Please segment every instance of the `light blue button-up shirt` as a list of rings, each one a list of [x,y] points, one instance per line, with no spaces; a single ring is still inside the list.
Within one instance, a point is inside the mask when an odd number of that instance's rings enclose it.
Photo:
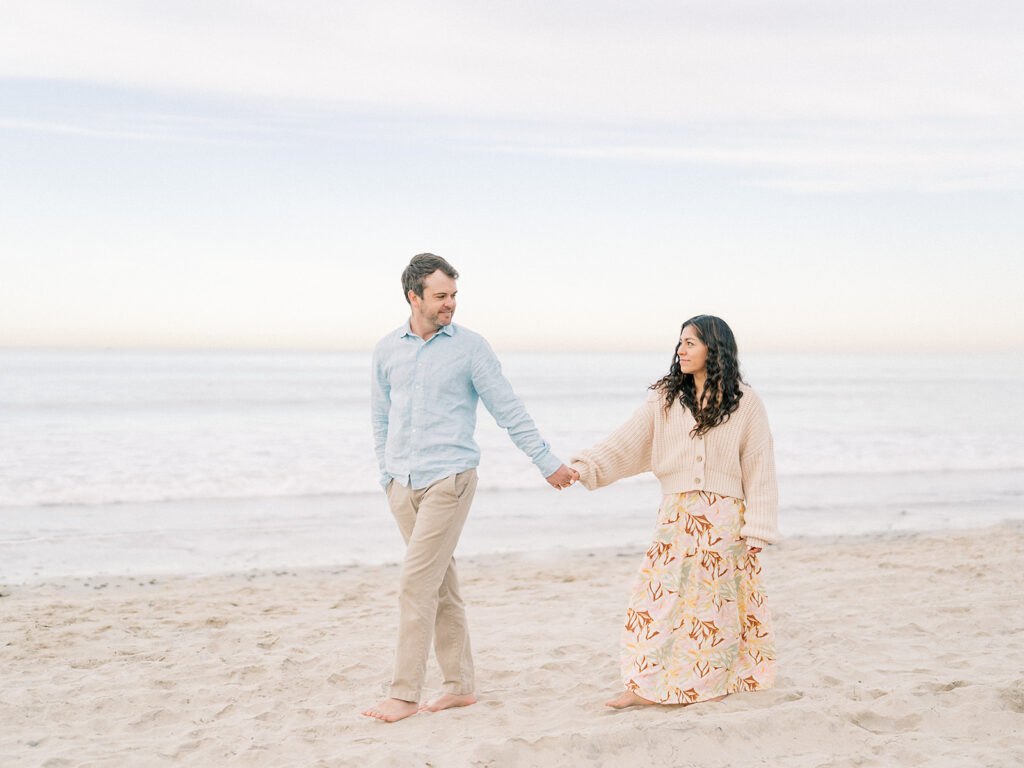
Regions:
[[[445,477],[476,467],[481,455],[474,438],[478,399],[482,401],[499,426],[507,430],[515,445],[531,459],[545,478],[555,472],[562,464],[539,433],[524,406],[501,371],[497,357],[483,337],[463,327],[449,324],[426,341],[415,334],[408,323],[383,338],[375,347],[372,366],[371,401],[373,435],[384,488],[393,478],[404,486],[419,489]]]

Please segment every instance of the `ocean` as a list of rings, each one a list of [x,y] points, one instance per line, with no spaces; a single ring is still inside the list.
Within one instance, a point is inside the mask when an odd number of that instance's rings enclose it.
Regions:
[[[0,584],[74,576],[217,572],[396,561],[403,549],[380,488],[368,422],[369,352],[217,352],[0,350]],[[773,354],[744,357],[744,376],[766,402],[774,436],[780,483],[780,525],[784,536],[851,535],[885,531],[979,526],[1024,517],[1024,366],[1020,356],[866,356]],[[480,406],[477,436],[483,453],[478,494],[459,551],[462,555],[642,544],[649,534],[660,495],[650,475],[595,492],[553,490]],[[669,364],[669,353],[501,353],[504,370],[544,435],[562,459],[597,441],[630,416]]]

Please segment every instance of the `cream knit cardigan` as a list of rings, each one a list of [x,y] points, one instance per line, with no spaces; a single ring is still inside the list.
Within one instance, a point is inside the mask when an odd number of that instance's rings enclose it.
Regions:
[[[741,383],[742,396],[739,405],[726,422],[695,438],[689,435],[696,421],[678,398],[666,410],[662,391],[652,391],[645,402],[630,419],[597,445],[572,457],[570,466],[579,472],[581,484],[591,490],[608,485],[619,479],[650,471],[658,478],[664,494],[701,490],[743,499],[745,503],[744,523],[740,533],[750,546],[763,547],[778,540],[777,519],[777,484],[772,436],[763,402],[749,386]]]

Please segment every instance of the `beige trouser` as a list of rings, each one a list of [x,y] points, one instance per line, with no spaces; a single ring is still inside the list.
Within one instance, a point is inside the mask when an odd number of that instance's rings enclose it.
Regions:
[[[388,500],[407,546],[401,574],[399,600],[399,630],[391,697],[418,703],[421,696],[430,644],[433,635],[435,653],[444,678],[443,691],[456,694],[471,693],[474,689],[474,671],[464,605],[460,595],[453,554],[465,522],[477,485],[476,469],[472,469],[437,481],[423,489],[413,490],[392,480],[387,489]]]

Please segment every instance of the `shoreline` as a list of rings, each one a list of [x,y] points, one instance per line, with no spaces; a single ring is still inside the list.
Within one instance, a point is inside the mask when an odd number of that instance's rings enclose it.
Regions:
[[[8,508],[0,511],[0,587],[73,578],[145,578],[293,569],[297,563],[326,568],[399,562],[404,549],[382,493],[351,495],[167,502],[88,507]],[[1024,469],[937,475],[788,478],[781,488],[780,526],[783,539],[808,536],[845,536],[982,527],[1024,519]],[[458,549],[461,557],[538,549],[568,551],[596,549],[615,544],[644,545],[653,526],[661,493],[656,481],[649,475],[590,493],[578,488],[559,493],[548,488],[478,491]]]
[[[118,574],[99,573],[79,575],[73,574],[14,582],[0,582],[0,599],[21,594],[31,594],[45,591],[69,593],[139,588],[146,589],[177,583],[210,580],[225,580],[239,583],[278,579],[323,579],[370,571],[397,574],[402,560],[398,557],[385,562],[357,563],[342,563],[331,565],[263,567],[246,570],[202,571],[183,571]],[[766,551],[768,558],[795,548],[822,546],[835,546],[912,541],[950,535],[993,534],[1001,530],[1024,532],[1024,519],[1008,518],[997,522],[976,526],[954,526],[926,529],[900,529],[839,534],[810,534],[787,536]],[[491,566],[499,564],[509,568],[518,563],[531,563],[579,558],[641,558],[646,546],[645,542],[572,548],[558,547],[465,554],[455,553],[461,568]]]
[[[186,581],[198,581],[206,579],[250,582],[277,578],[320,579],[346,575],[358,571],[397,571],[401,564],[400,557],[384,562],[358,563],[341,563],[333,565],[291,566],[243,570],[154,572],[126,574],[73,574],[14,582],[0,582],[0,597],[46,589],[70,592],[107,589],[146,588]],[[1024,532],[1024,519],[1009,518],[998,522],[972,527],[955,526],[927,529],[902,529],[841,534],[809,534],[788,536],[765,551],[770,553],[808,546],[835,546],[905,541],[954,534],[995,532],[1002,528]],[[509,567],[519,562],[525,563],[576,558],[619,558],[642,555],[647,542],[639,542],[634,545],[624,544],[574,548],[553,547],[460,555],[457,549],[456,554],[460,567],[478,567],[499,562]]]
[[[0,762],[5,765],[99,765],[250,764],[292,766],[429,765],[435,768],[584,765],[617,767],[632,760],[716,768],[770,764],[798,768],[909,765],[1014,765],[1024,763],[1024,609],[1018,597],[1024,589],[1024,525],[1014,524],[972,530],[790,539],[761,555],[780,655],[778,685],[769,691],[735,694],[718,704],[609,711],[601,704],[618,686],[617,641],[628,594],[641,554],[630,547],[607,547],[553,558],[536,552],[460,559],[460,574],[473,634],[479,703],[463,710],[418,715],[391,726],[361,717],[360,709],[381,699],[390,670],[397,611],[398,569],[393,565],[176,578],[95,589],[36,585],[0,599],[0,647],[6,669],[1,705]],[[436,662],[429,660],[426,697],[441,687]]]

